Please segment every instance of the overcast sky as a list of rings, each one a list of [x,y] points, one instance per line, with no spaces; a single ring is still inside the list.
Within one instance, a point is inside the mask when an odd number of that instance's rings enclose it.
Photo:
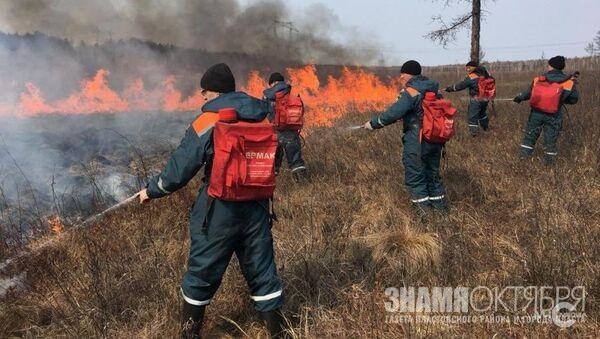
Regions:
[[[585,55],[584,47],[600,29],[600,0],[483,0],[485,13],[481,34],[481,43],[487,61],[532,59],[560,54],[568,57]],[[457,41],[444,49],[422,36],[438,26],[431,20],[432,16],[441,14],[447,20],[470,9],[466,0],[445,8],[443,0],[335,0],[325,1],[303,0],[286,0],[285,3],[292,8],[303,8],[315,3],[326,4],[339,18],[340,23],[346,26],[355,26],[360,33],[375,36],[384,46],[383,54],[387,65],[396,64],[409,59],[416,59],[427,65],[462,63],[469,58],[470,34],[466,29],[457,35]],[[243,4],[254,0],[242,0]]]

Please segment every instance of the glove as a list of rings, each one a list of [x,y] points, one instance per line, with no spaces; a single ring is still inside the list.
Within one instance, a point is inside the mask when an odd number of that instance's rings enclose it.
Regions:
[[[578,82],[578,78],[580,74],[580,73],[581,72],[577,71],[573,73],[571,77],[571,79],[576,85]]]
[[[517,103],[521,103],[522,101],[522,99],[518,96],[516,96],[513,100],[513,102]]]
[[[144,189],[139,192],[138,193],[140,203],[143,204],[148,202],[152,199],[148,196],[147,189]]]
[[[370,121],[366,122],[363,126],[364,129],[369,130],[373,130],[373,128]]]
[[[453,90],[454,90],[452,86],[449,86],[445,88],[445,91],[448,92],[453,92]]]

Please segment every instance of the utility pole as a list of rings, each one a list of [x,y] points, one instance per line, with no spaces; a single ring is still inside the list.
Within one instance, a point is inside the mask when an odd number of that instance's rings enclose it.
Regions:
[[[275,31],[277,31],[277,27],[281,27],[287,29],[288,31],[288,38],[291,42],[292,38],[292,35],[294,32],[299,33],[299,31],[294,25],[292,21],[284,21],[274,20]]]
[[[275,40],[279,43],[278,34],[278,28],[280,28],[287,29],[288,33],[288,41],[287,46],[288,54],[291,54],[291,50],[293,41],[293,33],[299,33],[301,32],[297,29],[292,21],[287,21],[273,20],[272,24],[274,35]]]

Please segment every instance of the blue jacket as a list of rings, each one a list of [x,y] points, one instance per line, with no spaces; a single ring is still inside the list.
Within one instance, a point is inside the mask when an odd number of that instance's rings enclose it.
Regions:
[[[268,116],[269,121],[273,122],[275,113],[274,104],[276,97],[277,93],[283,92],[285,94],[289,94],[291,91],[291,85],[285,82],[278,82],[272,86],[273,87],[268,88],[263,91],[264,99],[270,101],[270,110]]]
[[[475,97],[479,95],[479,76],[489,77],[490,75],[487,70],[484,66],[479,66],[462,81],[445,89],[449,92],[454,92],[463,90],[468,88],[470,97]]]
[[[437,94],[439,90],[439,85],[438,83],[423,76],[414,76],[406,85],[409,89],[402,91],[397,101],[381,115],[373,117],[371,121],[371,126],[375,129],[379,129],[396,122],[401,119],[403,120],[403,131],[406,132],[411,129],[416,128],[420,129],[423,114],[422,105],[422,100],[425,93],[429,91]]]
[[[242,92],[232,92],[223,94],[213,100],[206,102],[202,108],[202,112],[188,128],[183,139],[160,174],[151,179],[147,187],[149,197],[154,199],[166,196],[185,186],[207,162],[214,153],[213,136],[214,125],[218,120],[218,111],[223,108],[236,108],[239,120],[252,121],[261,121],[265,119],[269,111],[269,103],[265,101],[252,97]]]
[[[474,72],[468,75],[465,79],[460,82],[455,84],[456,85],[451,86],[446,89],[448,92],[452,92],[461,91],[467,88],[471,97],[476,97],[479,93],[479,75]]]
[[[575,82],[569,78],[572,76],[564,74],[562,71],[556,70],[552,70],[545,73],[544,74],[548,81],[556,83],[562,83],[563,91],[561,95],[561,107],[558,113],[559,116],[562,112],[562,104],[577,104],[579,97],[579,93],[575,86]],[[528,100],[530,99],[533,86],[533,81],[528,89],[518,94],[517,97],[522,101]],[[540,112],[532,108],[532,112],[544,114],[546,113]]]
[[[285,95],[286,94],[290,93],[291,89],[291,85],[285,82],[278,82],[271,87],[264,90],[263,94],[265,99],[270,101],[274,101],[277,93],[280,92],[285,92]]]

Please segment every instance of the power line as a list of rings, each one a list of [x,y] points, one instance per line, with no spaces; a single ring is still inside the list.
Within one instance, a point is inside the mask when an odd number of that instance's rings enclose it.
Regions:
[[[487,47],[484,45],[482,45],[484,51],[501,50],[508,50],[525,49],[547,47],[570,46],[574,46],[581,45],[589,43],[589,41],[578,41],[576,42],[550,43],[543,44],[523,45],[501,46],[495,46]],[[404,53],[438,53],[442,51],[469,51],[470,47],[443,48],[419,49],[405,49],[388,46],[385,47],[380,50],[397,52]],[[377,48],[363,48],[366,50],[377,50]]]
[[[532,45],[512,46],[494,47],[484,48],[487,50],[496,50],[507,49],[528,48],[550,47],[565,46],[571,46],[585,44],[589,42],[587,41],[581,41],[579,42],[557,43],[546,44]]]

